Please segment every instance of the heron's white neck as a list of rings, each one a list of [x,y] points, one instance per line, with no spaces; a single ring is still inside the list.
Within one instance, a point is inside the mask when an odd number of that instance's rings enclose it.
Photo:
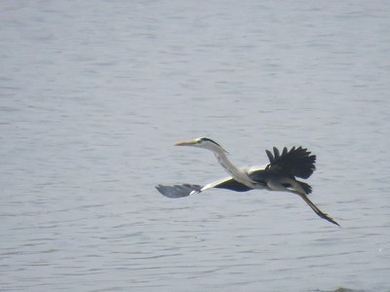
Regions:
[[[237,181],[253,189],[256,183],[247,175],[247,173],[234,166],[228,158],[226,154],[223,150],[213,150],[213,152],[216,157],[218,161],[225,170]]]

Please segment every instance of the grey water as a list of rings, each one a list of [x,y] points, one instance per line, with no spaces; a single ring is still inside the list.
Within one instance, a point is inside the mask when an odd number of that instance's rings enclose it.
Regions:
[[[87,1],[20,1],[0,1],[0,235],[0,291],[332,291],[346,289],[357,291],[390,291],[390,2],[384,0],[298,1],[190,1],[143,0]],[[181,183],[204,184],[227,175],[206,150],[173,147],[175,141],[210,136],[227,149],[236,165],[263,165],[268,161],[264,150],[276,147],[303,145],[317,155],[317,170],[308,181],[313,187],[312,200],[341,224],[341,229],[316,216],[300,198],[286,193],[259,191],[244,193],[215,190],[196,196],[176,200],[163,197],[154,189],[155,185]]]

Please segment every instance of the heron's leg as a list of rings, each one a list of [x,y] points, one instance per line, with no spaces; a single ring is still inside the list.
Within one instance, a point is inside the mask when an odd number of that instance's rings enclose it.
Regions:
[[[311,208],[318,216],[336,225],[340,226],[336,221],[325,213],[320,210],[305,194],[293,191],[295,193],[299,195]]]

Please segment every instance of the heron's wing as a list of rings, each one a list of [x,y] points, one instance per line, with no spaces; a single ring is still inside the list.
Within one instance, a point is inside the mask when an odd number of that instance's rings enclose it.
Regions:
[[[267,182],[267,180],[271,174],[266,171],[266,167],[252,167],[247,172],[249,177],[254,181],[265,186],[266,186]]]
[[[197,194],[205,191],[209,189],[216,188],[226,189],[239,192],[244,192],[252,189],[238,182],[231,177],[227,177],[210,183],[202,187],[202,186],[194,184],[190,184],[172,185],[171,186],[165,185],[159,185],[155,187],[160,193],[166,197],[173,198],[177,198],[186,197],[193,194]]]
[[[316,156],[311,154],[306,148],[298,147],[299,148],[294,147],[289,150],[284,146],[282,153],[275,147],[273,147],[273,153],[267,149],[266,152],[270,162],[266,168],[266,172],[279,175],[284,175],[290,177],[298,177],[306,179],[312,174],[315,169]]]
[[[202,188],[202,191],[204,191],[211,188],[217,188],[226,189],[239,192],[245,192],[253,189],[235,180],[232,177],[229,177],[210,183],[206,185]]]
[[[199,193],[202,187],[200,185],[190,184],[175,185],[169,186],[159,184],[161,185],[156,186],[156,189],[163,195],[170,198],[178,198],[185,197],[189,196],[194,190],[197,193]]]

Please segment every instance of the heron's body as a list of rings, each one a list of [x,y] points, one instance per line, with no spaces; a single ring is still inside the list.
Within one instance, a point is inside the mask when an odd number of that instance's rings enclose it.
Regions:
[[[184,197],[206,191],[213,188],[218,188],[231,190],[240,192],[244,192],[256,189],[265,189],[271,191],[281,191],[293,193],[299,195],[313,210],[320,217],[334,224],[339,225],[336,221],[320,210],[314,203],[309,200],[307,196],[312,190],[311,186],[304,182],[297,180],[296,176],[305,179],[309,178],[315,169],[315,164],[316,156],[301,147],[296,148],[294,147],[289,150],[284,146],[282,153],[274,146],[273,152],[266,150],[270,163],[264,167],[238,168],[228,159],[227,153],[219,144],[208,138],[198,138],[192,141],[177,143],[176,146],[192,146],[207,149],[213,152],[221,166],[227,171],[230,176],[203,186],[191,184],[176,185],[170,186],[159,185],[156,187],[160,193],[168,197],[175,198]]]

